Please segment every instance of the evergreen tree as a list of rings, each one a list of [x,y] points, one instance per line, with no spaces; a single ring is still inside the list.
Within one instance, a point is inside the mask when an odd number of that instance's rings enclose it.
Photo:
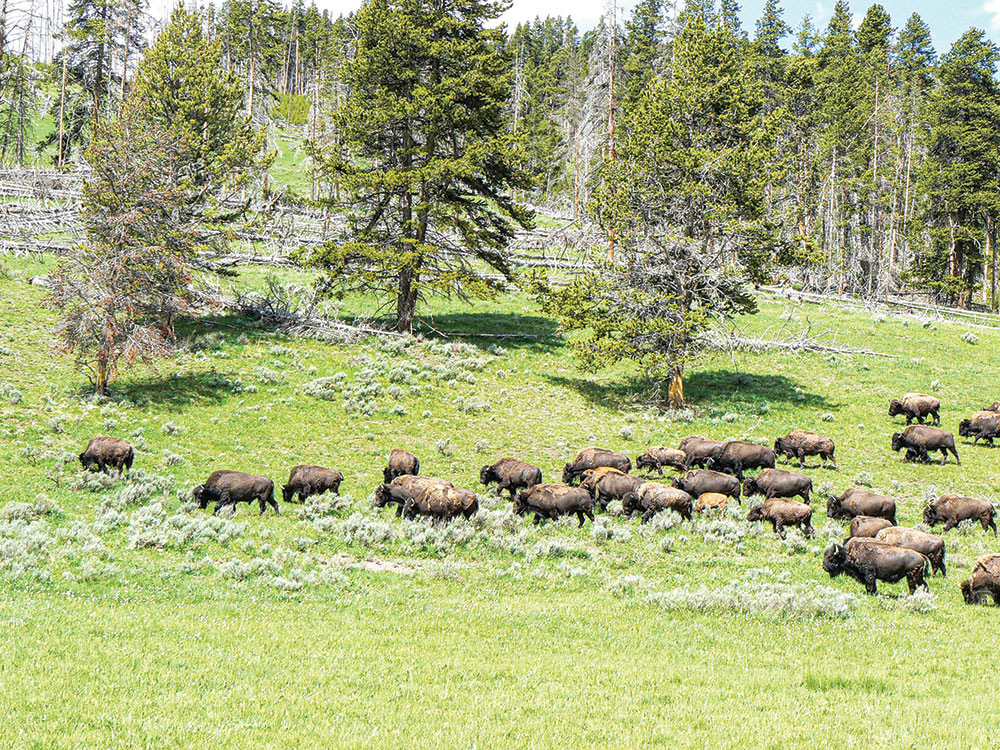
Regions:
[[[308,263],[327,269],[331,282],[342,287],[370,289],[396,297],[396,329],[411,331],[418,298],[429,292],[457,292],[464,295],[492,294],[498,285],[480,270],[484,265],[511,276],[504,250],[513,235],[513,223],[531,226],[531,214],[510,199],[511,189],[530,187],[519,166],[503,112],[510,89],[511,58],[505,53],[501,30],[485,27],[498,17],[501,6],[481,0],[369,0],[356,15],[357,54],[345,67],[344,78],[350,92],[337,117],[347,154],[322,154],[327,169],[338,173],[348,196],[350,239],[344,244],[330,243],[307,254]]]
[[[640,0],[633,10],[630,18],[625,25],[626,34],[623,59],[623,69],[625,80],[625,99],[627,103],[635,102],[657,74],[657,62],[663,50],[665,20],[663,0]]]

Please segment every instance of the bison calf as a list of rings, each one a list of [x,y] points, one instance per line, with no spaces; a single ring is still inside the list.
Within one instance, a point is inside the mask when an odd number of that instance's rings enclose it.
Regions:
[[[720,510],[720,519],[725,517],[729,496],[721,493],[713,492],[706,492],[699,495],[695,510],[698,514],[712,510]]]
[[[220,470],[212,473],[204,484],[194,487],[193,496],[201,509],[205,509],[210,501],[215,501],[214,516],[224,507],[231,506],[235,513],[237,503],[258,501],[261,515],[269,504],[274,510],[276,515],[280,515],[279,507],[274,497],[274,485],[272,480],[264,477],[231,470]]]
[[[89,470],[93,466],[97,466],[102,473],[110,473],[107,468],[111,467],[115,469],[120,477],[126,469],[130,473],[134,458],[134,449],[129,443],[123,440],[107,436],[97,436],[90,440],[85,450],[79,455],[79,459],[85,470]]]

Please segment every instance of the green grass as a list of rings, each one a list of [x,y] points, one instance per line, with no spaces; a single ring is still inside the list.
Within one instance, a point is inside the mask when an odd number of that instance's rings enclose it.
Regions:
[[[86,379],[53,350],[52,313],[38,306],[45,292],[22,281],[51,267],[44,259],[6,261],[0,287],[0,392],[19,391],[21,399],[0,398],[0,458],[8,480],[0,511],[43,495],[59,506],[9,545],[0,520],[0,704],[0,745],[7,747],[578,747],[617,746],[744,747],[977,747],[989,745],[995,724],[981,717],[997,647],[992,608],[965,607],[957,587],[978,555],[1000,546],[979,530],[948,532],[949,579],[933,579],[934,609],[912,607],[903,584],[885,585],[871,598],[852,580],[830,579],[820,568],[822,548],[847,532],[828,523],[820,496],[813,504],[817,540],[785,544],[756,525],[699,520],[663,531],[613,516],[578,530],[574,521],[536,528],[504,513],[507,503],[483,493],[488,519],[447,529],[404,523],[367,502],[391,447],[404,446],[421,456],[423,472],[477,488],[478,467],[508,453],[536,462],[550,480],[579,447],[594,443],[639,454],[649,444],[674,444],[686,434],[771,439],[797,426],[825,432],[837,441],[841,471],[807,468],[817,486],[840,491],[858,480],[900,497],[900,524],[917,524],[926,494],[954,491],[996,500],[995,451],[959,442],[963,465],[909,465],[889,449],[888,398],[907,390],[933,392],[942,399],[944,427],[997,397],[999,331],[976,329],[978,344],[961,340],[966,327],[761,299],[761,314],[740,322],[753,331],[835,329],[838,343],[899,355],[894,359],[782,353],[711,355],[687,375],[693,422],[672,421],[640,398],[647,385],[628,363],[594,375],[579,373],[554,325],[518,292],[481,306],[437,300],[422,309],[428,341],[403,345],[367,341],[341,346],[289,339],[230,316],[207,319],[185,331],[193,346],[179,357],[124,374],[111,403],[97,405],[84,396]],[[221,529],[236,536],[222,542],[202,525],[207,514],[185,506],[186,491],[218,467],[263,473],[279,484],[299,461],[329,465],[344,471],[344,507],[315,506],[310,519],[284,503],[279,519],[242,507]],[[78,466],[60,461],[102,431],[140,442],[135,468],[162,478],[133,504],[114,504],[125,483],[95,491],[75,488]],[[757,593],[750,607],[668,608],[656,603],[683,589],[692,601],[737,582]],[[769,586],[825,613],[839,595],[855,595],[848,618],[767,612]],[[306,394],[306,383],[341,372],[350,391],[325,401]],[[349,296],[339,311],[345,316],[376,311],[373,301]],[[246,270],[236,284],[259,287],[265,271]],[[204,537],[170,536],[171,524],[195,526]],[[524,337],[498,340],[476,335],[503,332]],[[359,395],[365,383],[379,388],[375,397]]]

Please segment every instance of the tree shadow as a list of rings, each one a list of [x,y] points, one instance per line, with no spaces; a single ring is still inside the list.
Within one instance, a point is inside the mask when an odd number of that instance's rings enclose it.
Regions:
[[[757,374],[724,370],[694,371],[685,377],[685,394],[688,405],[696,409],[707,409],[738,412],[757,411],[762,404],[787,404],[796,403],[807,408],[835,409],[841,405],[824,396],[808,391],[784,375]],[[543,375],[550,383],[575,390],[594,404],[637,403],[661,402],[666,407],[665,388],[658,388],[655,382],[643,376],[633,375],[620,378],[611,383],[600,383],[587,379],[582,373],[578,376]]]
[[[511,349],[526,349],[536,351],[550,350],[562,343],[556,321],[541,315],[530,314],[486,312],[464,313],[445,313],[417,319],[414,325],[414,333],[421,333],[426,336],[447,339],[459,339],[482,348],[488,348],[496,345]]]
[[[114,391],[115,398],[124,398],[137,403],[147,403],[178,410],[194,404],[219,404],[233,395],[233,383],[228,377],[214,372],[179,375],[173,374],[164,376],[152,375],[145,377],[120,381]]]

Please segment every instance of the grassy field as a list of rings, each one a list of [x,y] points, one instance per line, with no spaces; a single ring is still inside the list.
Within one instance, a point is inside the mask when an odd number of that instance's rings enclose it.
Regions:
[[[533,461],[553,480],[578,448],[594,443],[636,455],[652,444],[676,444],[685,434],[768,440],[798,426],[824,432],[836,439],[841,470],[806,469],[823,493],[862,483],[900,497],[900,524],[917,524],[927,496],[954,491],[995,500],[998,493],[995,450],[959,443],[963,465],[909,465],[889,449],[888,399],[907,390],[933,392],[943,400],[943,427],[998,397],[1000,331],[900,316],[846,311],[761,297],[761,314],[739,322],[752,332],[835,330],[837,342],[894,355],[875,357],[783,353],[714,355],[688,374],[691,414],[670,414],[644,405],[642,378],[627,364],[594,376],[578,372],[552,321],[518,293],[475,307],[445,300],[431,304],[420,339],[333,345],[284,338],[236,317],[209,318],[192,327],[182,356],[125,374],[107,404],[85,397],[86,378],[53,351],[52,314],[39,305],[44,291],[23,283],[52,262],[7,259],[0,282],[0,458],[8,480],[0,508],[0,721],[0,746],[13,748],[140,747],[685,747],[983,747],[992,743],[996,723],[984,709],[999,645],[993,608],[964,606],[958,586],[979,554],[1000,549],[992,535],[964,527],[947,534],[949,578],[931,581],[932,596],[905,597],[905,584],[884,585],[870,598],[855,581],[829,578],[820,567],[823,548],[847,530],[826,518],[821,496],[813,504],[816,539],[779,539],[737,509],[728,519],[657,518],[647,527],[612,512],[578,529],[575,520],[535,528],[487,492],[477,518],[443,527],[399,520],[369,503],[389,449],[407,446],[422,458],[422,472],[476,488],[479,467],[507,454]],[[299,461],[341,468],[343,496],[283,507],[278,519],[241,506],[235,517],[212,519],[189,502],[189,489],[219,467],[265,474],[280,484]],[[133,479],[111,484],[81,473],[74,455],[98,432],[124,437],[138,448]],[[342,305],[345,316],[375,311],[371,301],[352,297]],[[264,272],[248,269],[236,283],[259,287]],[[513,340],[483,335],[515,331]]]

